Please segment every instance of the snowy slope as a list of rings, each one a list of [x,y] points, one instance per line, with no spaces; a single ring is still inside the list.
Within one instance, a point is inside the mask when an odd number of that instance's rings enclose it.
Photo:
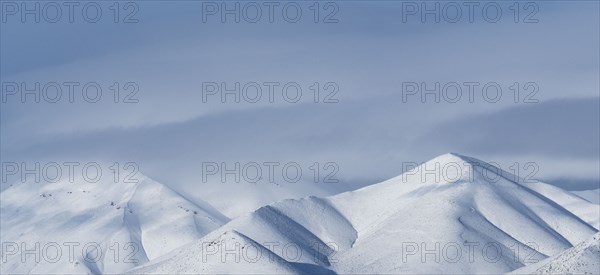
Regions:
[[[67,180],[55,183],[24,183],[16,184],[0,193],[1,209],[1,236],[3,248],[1,273],[57,273],[61,274],[74,273],[119,273],[158,257],[178,247],[203,236],[227,222],[227,218],[203,202],[191,202],[165,186],[141,175],[139,183],[116,183],[109,181],[90,183],[80,180],[71,183]],[[23,250],[35,249],[37,244],[39,248],[32,254],[24,255]]]
[[[340,253],[340,260],[345,263],[337,269],[343,272],[351,271],[368,272],[378,270],[385,272],[484,273],[506,272],[549,255],[554,255],[588,237],[596,230],[548,197],[562,197],[566,192],[542,183],[536,184],[537,189],[544,189],[547,194],[543,195],[514,175],[497,169],[481,161],[472,158],[451,154],[447,154],[434,159],[418,167],[413,171],[375,186],[337,196],[331,199],[353,223],[360,234],[352,250]],[[415,243],[419,244],[420,252],[438,245],[450,249],[455,245],[463,249],[462,257],[456,259],[443,253],[437,253],[438,259],[432,256],[424,257],[407,256],[399,263],[393,259],[398,258],[398,251],[406,250]],[[472,260],[465,256],[469,251],[466,243],[474,243],[478,245]],[[495,248],[501,248],[500,258],[484,257],[485,252],[493,253]],[[353,264],[363,255],[372,260],[365,264]],[[439,169],[438,179],[426,172]]]
[[[354,191],[326,198],[311,197],[298,200],[288,200],[263,207],[252,213],[234,220],[203,238],[131,272],[162,273],[169,271],[187,273],[231,273],[246,272],[275,273],[286,272],[299,273],[324,272],[323,268],[338,273],[495,273],[508,272],[557,254],[588,238],[598,230],[555,200],[566,202],[585,208],[589,206],[582,200],[560,189],[542,183],[528,184],[508,172],[492,169],[485,163],[475,159],[454,154],[446,154],[423,164],[411,171],[390,180]],[[243,248],[249,243],[255,243],[262,256],[257,262]],[[220,237],[228,234],[243,236],[243,241],[224,241]],[[437,167],[437,173],[423,173]],[[270,260],[269,255],[281,260]]]
[[[238,232],[234,231],[220,231],[214,234],[207,235],[202,242],[195,242],[191,245],[177,249],[167,256],[157,260],[155,264],[149,264],[135,269],[129,272],[135,274],[233,274],[299,274],[304,273],[327,274],[335,274],[331,271],[317,265],[306,264],[290,261],[274,253],[264,245],[257,242]],[[221,252],[220,246],[227,246]]]
[[[513,274],[600,274],[600,233],[596,233],[594,236],[583,242],[557,255],[535,264],[527,266],[510,273]]]
[[[573,192],[567,192],[555,186],[539,182],[526,182],[522,184],[535,191],[549,198],[573,213],[597,229],[600,229],[600,205],[599,205],[577,195],[574,195]],[[586,194],[590,194],[591,192]]]

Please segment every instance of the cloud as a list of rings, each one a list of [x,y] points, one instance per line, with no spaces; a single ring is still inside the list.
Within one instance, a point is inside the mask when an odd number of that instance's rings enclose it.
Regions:
[[[293,161],[308,166],[315,162],[337,162],[341,186],[304,186],[265,187],[261,195],[282,198],[293,195],[326,194],[373,183],[402,173],[402,162],[421,162],[447,152],[458,152],[491,161],[536,161],[543,165],[540,176],[547,179],[570,178],[587,181],[598,179],[598,116],[599,67],[597,2],[557,9],[556,3],[541,3],[539,24],[516,24],[512,22],[462,24],[402,24],[397,3],[363,4],[359,2],[342,2],[339,24],[317,24],[310,22],[295,24],[201,24],[195,1],[184,11],[165,2],[143,3],[144,16],[138,24],[128,26],[67,24],[2,26],[2,82],[98,82],[106,92],[102,102],[90,104],[78,98],[76,103],[20,103],[15,96],[1,107],[2,159],[8,161],[80,160],[136,161],[144,173],[183,192],[212,196],[224,190],[219,185],[198,189],[201,162]],[[302,102],[292,104],[280,99],[272,102],[222,104],[218,97],[205,103],[202,98],[202,82],[248,83],[270,81],[299,83],[305,91]],[[402,102],[402,82],[459,82],[499,82],[504,89],[503,100],[492,105],[478,97],[475,103],[421,102],[418,96]],[[510,87],[514,82],[539,84],[538,104],[514,104]],[[339,84],[338,104],[312,103],[313,82]],[[122,89],[126,82],[135,82],[139,87],[136,104],[113,103],[111,87],[116,81]],[[234,188],[241,199],[255,186]],[[21,35],[31,30],[32,36]]]
[[[533,154],[551,157],[597,159],[600,155],[600,135],[598,125],[600,125],[600,102],[598,97],[592,98],[548,101],[538,104],[522,105],[493,112],[472,116],[468,116],[440,123],[421,137],[421,145],[435,147],[439,145],[448,146],[462,152],[468,151],[480,154],[494,155]]]

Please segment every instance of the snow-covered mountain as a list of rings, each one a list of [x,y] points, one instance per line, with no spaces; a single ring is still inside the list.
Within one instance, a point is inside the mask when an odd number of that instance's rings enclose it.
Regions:
[[[597,248],[589,238],[599,229],[600,206],[561,189],[541,182],[529,182],[476,159],[456,154],[446,154],[429,161],[395,178],[357,190],[323,198],[315,197],[287,200],[265,206],[231,221],[204,201],[186,198],[165,186],[146,177],[141,177],[139,183],[131,184],[107,182],[88,183],[84,181],[49,183],[24,183],[16,184],[0,193],[2,257],[1,273],[111,273],[250,273],[500,273],[514,271],[536,272],[546,270],[580,271],[581,262],[597,259]]]
[[[138,183],[116,183],[112,181],[101,181],[97,183],[89,183],[83,180],[76,180],[74,184],[67,180],[55,183],[35,183],[29,182],[16,184],[0,193],[1,213],[0,217],[2,246],[2,263],[0,271],[3,274],[26,273],[57,274],[80,273],[120,273],[156,258],[178,247],[201,237],[226,223],[228,219],[209,205],[201,201],[190,201],[162,184],[140,175]]]
[[[600,274],[600,231],[587,240],[557,255],[531,265],[524,267],[513,272],[510,274]]]
[[[395,178],[354,191],[325,198],[311,197],[295,200],[287,200],[263,207],[247,215],[235,219],[204,237],[131,271],[135,273],[319,273],[333,272],[340,273],[499,273],[508,272],[558,254],[587,239],[598,231],[596,218],[600,213],[598,207],[564,190],[539,182],[531,183],[476,159],[455,154],[446,154],[425,163]]]

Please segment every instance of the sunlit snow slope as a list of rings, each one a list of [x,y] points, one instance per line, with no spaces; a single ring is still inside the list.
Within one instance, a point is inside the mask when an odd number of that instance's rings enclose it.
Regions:
[[[513,272],[510,274],[600,274],[600,233],[596,233],[594,236],[583,242],[578,244],[574,247],[567,250],[557,255],[535,264],[524,267]]]
[[[297,200],[288,200],[260,208],[252,213],[234,220],[202,238],[131,271],[137,273],[322,273],[326,272],[347,273],[499,273],[508,272],[558,254],[587,239],[598,231],[594,226],[598,213],[598,207],[564,190],[539,182],[528,183],[515,176],[476,159],[454,154],[446,154],[429,161],[402,175],[372,186],[326,198],[311,197]]]
[[[19,183],[0,193],[1,213],[2,264],[0,270],[2,274],[26,273],[57,274],[76,273],[119,273],[158,257],[178,247],[203,236],[227,222],[227,218],[208,205],[200,201],[192,202],[184,198],[164,185],[142,176],[138,183],[119,183],[109,182],[87,183],[81,180],[71,183],[67,180],[55,183]],[[25,250],[35,250],[37,244],[37,252],[26,254]]]

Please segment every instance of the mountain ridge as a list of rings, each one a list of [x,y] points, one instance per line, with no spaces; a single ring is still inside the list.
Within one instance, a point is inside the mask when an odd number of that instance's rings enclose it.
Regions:
[[[81,244],[97,243],[98,247],[80,254],[72,261],[61,260],[57,263],[22,261],[18,253],[3,254],[8,259],[2,266],[2,273],[169,273],[353,273],[500,273],[509,272],[556,256],[582,242],[598,231],[600,211],[598,206],[560,188],[537,181],[528,181],[480,160],[454,153],[447,153],[415,166],[400,175],[373,185],[327,197],[310,196],[298,199],[288,199],[260,207],[256,210],[231,220],[204,202],[190,200],[164,185],[142,176],[139,183],[126,185],[107,182],[75,184],[66,182],[33,185],[28,183],[17,184],[0,193],[3,229],[0,235],[12,248],[21,249],[16,245],[71,241]],[[109,254],[115,243],[121,253],[118,259]],[[98,261],[88,262],[86,257],[100,253]]]
[[[187,254],[199,255],[203,253],[201,243],[215,241],[222,232],[235,231],[260,244],[275,243],[294,246],[302,257],[290,258],[284,250],[273,248],[268,250],[289,262],[300,263],[307,268],[324,268],[335,273],[441,273],[446,272],[455,273],[508,272],[559,253],[586,239],[598,230],[550,198],[566,198],[575,202],[576,197],[559,188],[552,188],[543,183],[527,184],[521,179],[503,170],[499,170],[497,180],[492,182],[481,173],[487,164],[473,158],[452,154],[445,154],[422,164],[392,179],[356,190],[324,198],[312,197],[286,200],[266,206],[234,220],[201,239],[181,248],[177,254],[168,254],[162,267],[160,261],[151,263],[153,267],[143,266],[132,270],[132,272],[153,273],[169,269],[169,263],[176,263],[182,272],[211,271],[207,266],[215,267],[219,272],[236,270],[239,263],[228,261],[185,261],[180,257]],[[455,256],[462,256],[456,262],[438,261],[445,255],[437,254],[435,258],[407,253],[407,248],[418,248],[419,252],[435,247],[446,247],[450,245],[458,246]],[[454,173],[448,169],[445,176],[435,175],[434,179],[423,177],[418,170],[429,165],[455,167]],[[472,262],[464,257],[468,244],[476,244],[478,258]],[[501,255],[494,261],[486,261],[483,248],[489,249],[490,245]],[[270,265],[274,274],[280,268],[279,264],[261,263]],[[272,273],[262,265],[260,272]],[[253,265],[243,265],[251,272]],[[590,207],[579,201],[580,206]]]
[[[80,179],[70,182],[66,180],[48,184],[27,182],[13,185],[0,193],[1,202],[2,244],[19,250],[6,252],[3,257],[2,273],[47,273],[51,271],[58,273],[121,273],[135,266],[149,261],[214,230],[230,220],[212,208],[201,207],[168,187],[140,174],[137,183],[112,182],[106,179],[96,183],[90,183]],[[73,252],[73,257],[59,257],[57,262],[47,261],[47,248],[55,249],[63,255]],[[23,261],[21,255],[25,249],[37,249],[41,249]],[[73,243],[75,248],[67,247],[64,243]]]

